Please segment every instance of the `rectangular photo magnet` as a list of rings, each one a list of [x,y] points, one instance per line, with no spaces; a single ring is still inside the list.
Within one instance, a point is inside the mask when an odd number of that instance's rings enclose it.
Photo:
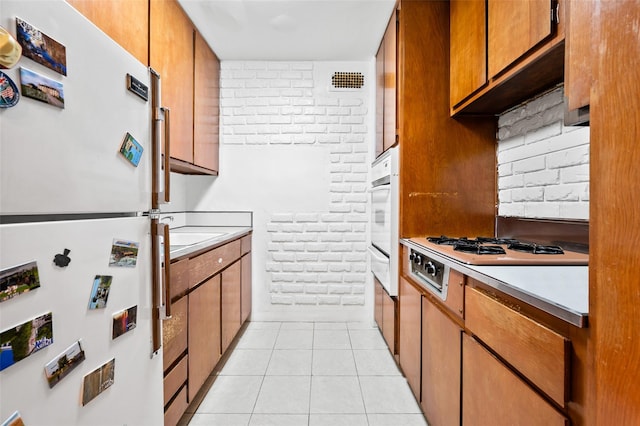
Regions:
[[[38,268],[36,261],[26,263],[5,269],[0,271],[0,303],[40,287]]]
[[[5,369],[53,343],[53,332],[52,313],[50,312],[4,331],[0,333],[0,371]]]
[[[85,376],[83,381],[82,400],[82,404],[83,406],[87,404],[101,393],[110,387],[114,383],[115,361],[115,357],[109,361]]]
[[[113,277],[104,275],[96,275],[93,284],[90,296],[89,308],[90,310],[97,309],[102,309],[106,307],[107,302]]]
[[[139,243],[120,239],[114,239],[109,262],[109,266],[124,267],[135,267],[137,262]]]
[[[133,166],[137,167],[141,158],[143,152],[143,148],[135,139],[130,133],[127,133],[121,146],[120,151],[124,158],[128,160]]]
[[[52,388],[66,376],[85,359],[85,354],[82,348],[80,339],[69,347],[62,353],[45,365],[45,374],[50,388]]]
[[[137,305],[132,307],[114,314],[113,316],[112,339],[115,339],[120,336],[136,328],[137,318]]]

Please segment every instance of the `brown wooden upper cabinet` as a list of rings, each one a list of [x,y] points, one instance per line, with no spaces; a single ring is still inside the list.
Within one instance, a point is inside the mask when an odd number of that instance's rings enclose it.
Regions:
[[[488,72],[491,77],[495,76],[543,40],[552,34],[551,0],[530,0],[524,1],[502,0],[487,0],[488,14]]]
[[[213,171],[217,171],[219,164],[219,100],[220,88],[219,84],[220,74],[220,61],[197,30],[195,34],[194,83],[194,115],[193,119],[194,131],[194,144],[193,148],[194,164]]]
[[[450,89],[451,105],[456,105],[470,95],[487,83],[486,42],[486,2],[482,0],[478,1],[468,0],[451,0],[450,5],[450,71],[451,85]]]
[[[176,0],[151,0],[150,5],[150,64],[161,76],[162,104],[170,110],[170,116],[171,158],[186,163],[193,163],[193,102],[194,38],[194,28],[190,20]]]
[[[377,157],[396,143],[397,125],[397,16],[395,11],[391,17],[376,56],[376,82],[377,86],[376,95],[376,157]]]
[[[502,0],[452,0],[450,10],[450,101],[452,116],[458,113],[487,114],[499,113],[562,80],[564,64],[564,19],[563,0],[528,0],[524,1]]]
[[[210,174],[217,175],[218,165],[219,105],[219,86],[220,64],[218,59],[176,0],[152,0],[150,10],[150,65],[161,74],[162,88],[162,104],[170,109],[170,135],[171,139],[170,160],[172,171],[189,174]]]
[[[146,66],[149,62],[148,47],[149,0],[67,0],[71,5]]]

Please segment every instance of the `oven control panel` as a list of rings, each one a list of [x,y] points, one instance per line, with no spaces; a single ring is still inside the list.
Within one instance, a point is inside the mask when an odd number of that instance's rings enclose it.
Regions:
[[[427,255],[411,248],[409,257],[410,267],[410,275],[420,283],[424,287],[442,299],[446,300],[448,284],[449,267],[431,258]]]

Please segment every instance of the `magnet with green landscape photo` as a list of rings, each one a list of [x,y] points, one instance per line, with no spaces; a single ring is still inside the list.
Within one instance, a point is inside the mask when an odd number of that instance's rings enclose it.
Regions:
[[[53,331],[52,312],[39,316],[0,333],[0,371],[5,369],[53,343]]]
[[[82,348],[80,339],[69,347],[62,353],[48,363],[44,368],[46,377],[50,388],[52,388],[67,375],[85,359],[85,354]]]
[[[0,303],[40,287],[39,274],[37,264],[35,261],[4,269],[0,271]]]

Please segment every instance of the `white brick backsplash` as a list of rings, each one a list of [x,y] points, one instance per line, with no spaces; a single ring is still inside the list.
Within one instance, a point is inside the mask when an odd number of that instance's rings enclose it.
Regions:
[[[326,74],[315,71],[315,62],[259,61],[221,61],[221,89],[222,145],[233,145],[234,149],[246,145],[248,150],[260,145],[292,150],[315,146],[327,150],[326,178],[328,194],[324,194],[327,204],[323,209],[297,211],[293,208],[282,211],[266,211],[266,271],[268,303],[276,305],[365,305],[364,284],[367,278],[368,182],[370,162],[368,150],[372,136],[368,128],[371,117],[368,106],[370,101],[368,91],[331,92],[326,89]],[[310,174],[309,179],[319,178]]]
[[[533,218],[571,219],[588,219],[589,203],[589,127],[567,127],[563,125],[564,106],[563,101],[563,87],[559,86],[534,98],[515,108],[500,115],[498,119],[498,143],[497,150],[499,215]]]

